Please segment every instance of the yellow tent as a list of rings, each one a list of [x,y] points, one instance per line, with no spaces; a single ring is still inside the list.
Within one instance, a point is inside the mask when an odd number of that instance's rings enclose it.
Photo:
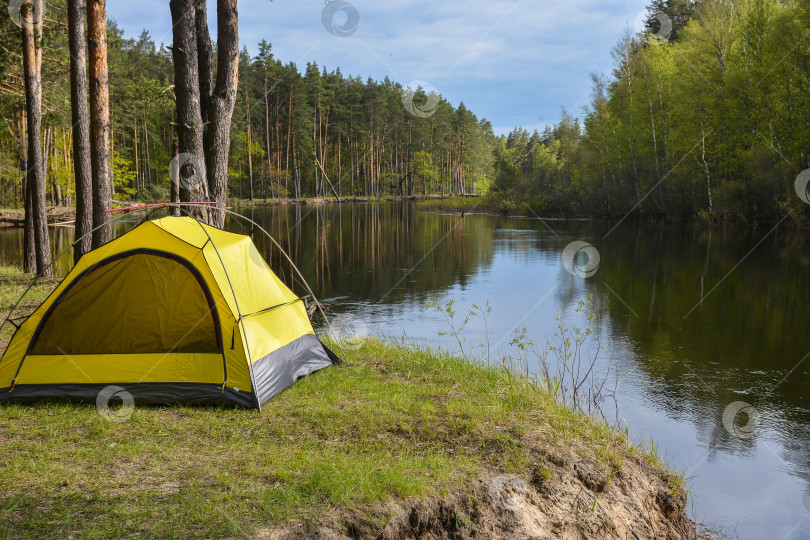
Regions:
[[[145,222],[107,244],[84,255],[57,288],[34,313],[19,326],[0,361],[0,402],[52,398],[95,400],[100,390],[113,384],[127,389],[138,403],[188,402],[193,403],[233,403],[256,408],[300,378],[340,360],[315,336],[303,302],[273,274],[249,237],[212,228],[189,217],[169,217]]]

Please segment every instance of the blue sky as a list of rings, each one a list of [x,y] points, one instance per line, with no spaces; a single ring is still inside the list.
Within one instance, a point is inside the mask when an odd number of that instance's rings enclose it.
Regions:
[[[515,126],[538,129],[559,119],[562,106],[579,116],[590,99],[590,72],[609,73],[613,64],[610,52],[626,28],[632,28],[647,2],[643,0],[618,0],[611,2],[592,0],[467,0],[352,0],[331,19],[339,28],[358,20],[355,31],[344,37],[329,32],[321,19],[325,0],[239,0],[240,45],[255,53],[261,38],[271,43],[277,59],[296,62],[302,71],[309,60],[331,69],[339,66],[344,74],[382,79],[386,76],[405,85],[415,80],[428,82],[456,106],[461,101],[480,117],[486,117],[500,135]],[[171,42],[171,24],[168,0],[111,0],[107,5],[108,15],[116,20],[129,37],[135,37],[146,28],[157,42]],[[215,40],[215,1],[209,0],[209,23]]]

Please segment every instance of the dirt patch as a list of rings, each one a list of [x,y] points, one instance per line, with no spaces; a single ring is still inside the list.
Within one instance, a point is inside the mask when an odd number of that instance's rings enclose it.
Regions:
[[[110,466],[107,471],[105,484],[93,488],[87,487],[87,491],[93,491],[103,496],[112,497],[130,495],[135,492],[150,491],[160,496],[174,495],[180,491],[181,485],[179,480],[167,480],[166,476],[172,476],[178,471],[164,471],[156,472],[153,466],[145,463],[140,459],[133,460],[122,458]]]
[[[626,456],[620,471],[607,480],[611,469],[600,462],[577,455],[563,456],[541,451],[533,468],[525,477],[493,474],[485,478],[470,479],[464,488],[440,497],[414,498],[350,510],[336,510],[319,520],[258,530],[254,537],[259,539],[286,540],[302,538],[325,539],[456,539],[479,538],[496,539],[530,538],[543,539],[654,538],[671,540],[697,538],[698,534],[685,512],[687,496],[641,459]]]
[[[605,490],[609,476],[609,472],[608,468],[599,463],[583,462],[574,463],[574,469],[578,478],[586,488],[596,493],[601,493]]]

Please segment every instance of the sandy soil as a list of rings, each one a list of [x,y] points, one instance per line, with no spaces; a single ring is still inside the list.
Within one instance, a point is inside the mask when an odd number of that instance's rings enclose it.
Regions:
[[[471,479],[464,491],[426,499],[410,499],[347,512],[336,510],[319,521],[260,530],[255,538],[273,540],[291,540],[295,538],[332,539],[464,539],[471,538],[494,539],[648,539],[673,540],[705,537],[688,518],[685,511],[687,494],[675,487],[641,458],[626,456],[619,471],[611,476],[600,461],[587,459],[574,452],[563,454],[537,450],[535,468],[522,477],[492,474],[489,478]]]

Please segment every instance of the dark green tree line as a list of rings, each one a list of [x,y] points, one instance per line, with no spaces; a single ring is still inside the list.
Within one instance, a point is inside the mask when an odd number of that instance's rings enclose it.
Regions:
[[[276,59],[268,42],[262,40],[254,57],[242,48],[228,159],[228,197],[253,199],[337,196],[344,197],[434,194],[477,194],[487,190],[493,174],[492,151],[495,141],[490,123],[479,119],[462,104],[455,108],[442,97],[386,79],[382,81],[344,76],[338,67],[331,71],[311,63],[301,67]],[[162,201],[171,199],[170,160],[179,153],[175,107],[177,92],[172,54],[167,45],[157,44],[146,30],[136,38],[127,37],[114,19],[107,22],[112,200]],[[43,40],[42,144],[49,205],[72,205],[76,203],[70,85],[70,64],[67,1],[55,0],[49,8]],[[24,86],[18,27],[6,18],[0,25],[0,77],[3,93],[0,103],[0,206],[9,207],[22,205],[24,158]],[[412,102],[422,114],[411,114],[406,104]],[[217,94],[210,87],[200,92]]]

